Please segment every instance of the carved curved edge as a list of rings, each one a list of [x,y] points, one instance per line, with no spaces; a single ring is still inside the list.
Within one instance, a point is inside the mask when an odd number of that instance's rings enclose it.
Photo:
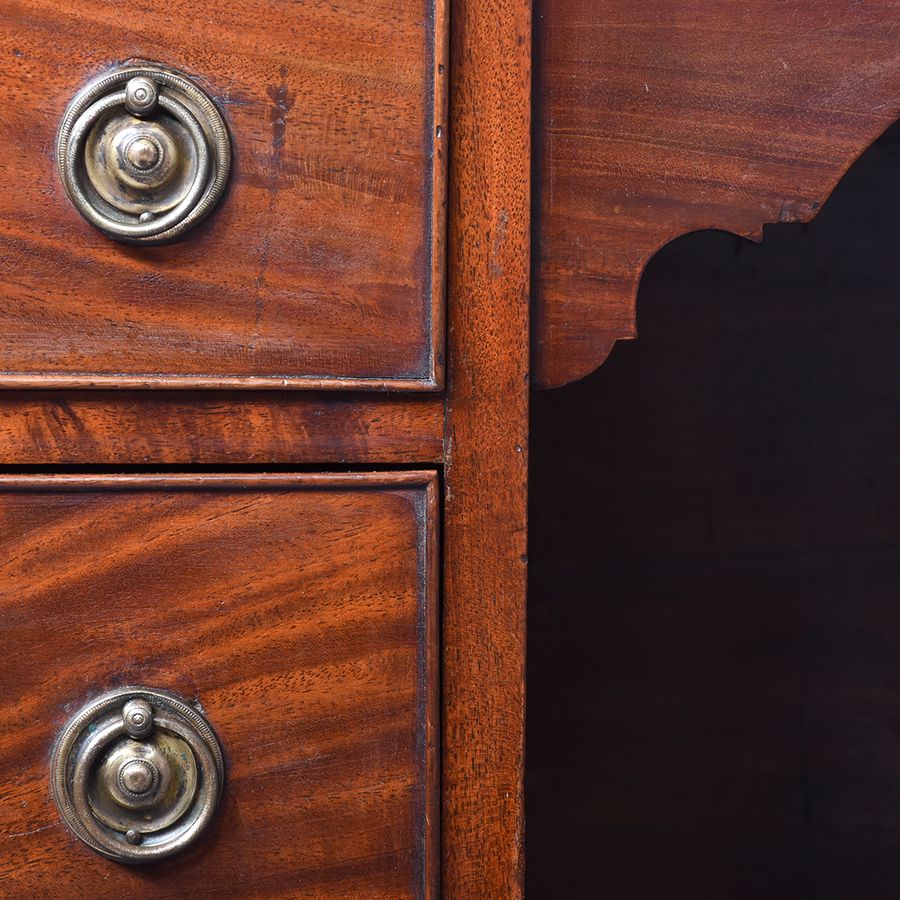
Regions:
[[[651,258],[671,240],[694,231],[718,228],[760,242],[765,223],[811,221],[851,165],[900,114],[900,0],[861,5],[849,0],[758,0],[752,22],[742,18],[730,0],[611,0],[586,11],[583,0],[538,0],[535,19],[535,222],[533,239],[533,384],[541,389],[558,386],[588,375],[604,362],[616,341],[636,337],[636,300],[640,279]]]

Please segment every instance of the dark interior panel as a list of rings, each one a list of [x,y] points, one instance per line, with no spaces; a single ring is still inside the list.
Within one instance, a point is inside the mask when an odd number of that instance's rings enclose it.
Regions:
[[[838,900],[894,897],[900,880],[900,318],[900,236],[896,208],[900,187],[900,127],[895,126],[857,162],[813,224],[769,226],[761,247],[724,233],[696,233],[665,247],[646,271],[638,304],[639,341],[618,344],[608,362],[584,382],[533,396],[528,681],[528,896],[603,897],[613,900],[811,898]]]

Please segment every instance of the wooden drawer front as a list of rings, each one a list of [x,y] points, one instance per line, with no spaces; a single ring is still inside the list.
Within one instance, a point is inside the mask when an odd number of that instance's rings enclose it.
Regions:
[[[0,5],[0,341],[0,385],[128,385],[221,386],[434,388],[440,381],[445,65],[443,0],[348,0],[344,2],[134,0],[50,3],[24,0]],[[110,67],[133,59],[161,63],[189,74],[215,100],[231,131],[234,157],[229,188],[214,214],[170,246],[130,246],[112,242],[84,221],[68,201],[56,168],[55,139],[66,105],[84,84]]]
[[[357,475],[2,478],[0,482],[0,635],[0,892],[4,897],[245,896],[431,897],[436,876],[435,633],[435,486],[429,473]],[[53,742],[63,723],[82,702],[103,690],[135,682],[199,699],[225,750],[226,778],[220,809],[208,833],[186,855],[141,867],[127,867],[101,858],[70,834],[51,801],[48,768]]]

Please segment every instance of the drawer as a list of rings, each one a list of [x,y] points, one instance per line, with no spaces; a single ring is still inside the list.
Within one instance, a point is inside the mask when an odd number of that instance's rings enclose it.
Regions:
[[[444,202],[445,11],[442,0],[350,0],[346,2],[271,0],[172,2],[153,0],[76,4],[24,0],[0,6],[0,294],[0,386],[110,386],[436,389],[441,383]],[[81,216],[67,196],[57,160],[57,136],[69,104],[84,85],[131,64],[175,69],[211,99],[228,131],[232,153],[228,184],[214,210],[196,227],[164,245],[129,244],[109,239]]]
[[[234,892],[244,896],[433,897],[437,882],[436,478],[430,473],[364,474],[3,477],[0,481],[0,635],[0,877],[3,897],[149,897]],[[169,859],[125,866],[94,852],[64,824],[51,794],[51,768],[59,763],[64,730],[94,698],[138,686],[171,693],[203,714],[222,752],[224,786],[213,818],[192,845]],[[82,766],[87,779],[102,779],[104,768],[83,749],[67,765]],[[87,718],[82,729],[86,740],[103,730]]]

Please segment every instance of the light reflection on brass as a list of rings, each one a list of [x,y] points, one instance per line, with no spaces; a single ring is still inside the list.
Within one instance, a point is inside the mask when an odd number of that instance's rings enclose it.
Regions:
[[[219,743],[204,717],[195,707],[170,692],[129,686],[103,695],[82,708],[62,730],[51,760],[51,781],[54,798],[66,824],[80,839],[101,854],[119,862],[138,863],[166,858],[192,844],[211,821],[221,793],[225,769]]]
[[[138,243],[170,241],[201,221],[221,198],[228,177],[231,157],[230,140],[223,119],[211,99],[183,75],[162,66],[128,66],[115,70],[82,89],[69,105],[59,132],[57,154],[60,171],[70,200],[87,220],[112,238]]]

